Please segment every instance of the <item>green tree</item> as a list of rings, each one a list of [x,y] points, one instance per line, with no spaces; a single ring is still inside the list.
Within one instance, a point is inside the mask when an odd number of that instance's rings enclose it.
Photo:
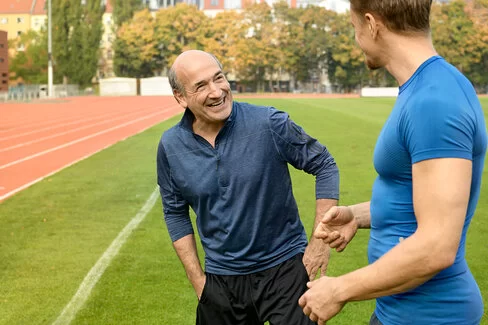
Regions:
[[[63,79],[65,83],[70,73],[71,58],[70,41],[70,37],[72,33],[72,22],[78,19],[73,12],[72,1],[68,0],[52,0],[52,42],[54,66],[55,66],[54,73],[55,83]]]
[[[478,37],[477,39],[480,52],[480,60],[477,62],[473,62],[470,76],[472,81],[479,92],[488,93],[488,0],[475,0],[469,4],[472,4],[470,15],[474,23],[474,28],[477,32]]]
[[[10,79],[24,82],[26,84],[43,84],[47,83],[47,65],[48,61],[47,48],[47,34],[45,30],[38,32],[31,30],[19,37],[10,41],[9,44],[9,48],[14,49],[18,49],[23,48],[23,50],[16,51],[15,55],[10,56],[9,61],[9,70],[12,75]]]
[[[163,65],[168,68],[180,53],[186,50],[195,49],[203,49],[205,41],[205,28],[200,28],[206,25],[209,18],[200,10],[196,6],[180,3],[175,6],[159,10],[156,14],[156,27],[154,36],[157,42],[157,47],[160,54],[160,59]]]
[[[128,77],[148,77],[154,75],[154,71],[161,68],[157,59],[158,55],[157,42],[154,36],[155,30],[155,20],[147,9],[136,13],[132,19],[124,23],[120,26],[117,34],[117,38],[123,49],[114,60],[114,68],[117,75]]]
[[[89,85],[96,74],[100,51],[100,43],[103,31],[102,16],[105,9],[100,0],[84,0],[83,2],[79,0],[53,0],[53,57],[55,65],[55,74],[58,79],[62,77],[65,82],[69,81],[84,86]]]
[[[276,31],[271,24],[273,23],[272,8],[265,2],[250,5],[243,11],[244,27],[247,31],[247,37],[239,40],[228,54],[235,59],[234,64],[239,81],[245,84],[252,85],[256,90],[260,92],[265,90],[265,81],[271,78],[273,71],[273,67],[278,60],[276,54],[279,49],[279,41],[276,36]]]
[[[229,53],[233,53],[233,46],[246,36],[246,29],[241,14],[235,11],[225,11],[220,13],[219,13],[212,19],[208,19],[206,25],[202,27],[205,28],[204,35],[205,35],[204,50],[215,55],[222,64],[226,73],[235,72],[234,59]]]
[[[131,65],[130,60],[127,54],[126,43],[118,37],[120,27],[125,23],[131,21],[136,11],[137,12],[143,9],[142,2],[141,0],[110,0],[113,8],[112,18],[114,22],[113,29],[114,34],[117,35],[112,44],[113,56],[113,68],[116,75],[123,77],[131,77],[135,73],[129,66]]]
[[[433,6],[432,25],[433,42],[437,52],[467,76],[470,80],[476,84],[485,86],[488,82],[487,74],[488,52],[487,47],[488,35],[486,24],[482,23],[476,23],[476,19],[466,6],[466,2],[457,0],[447,4],[438,4]],[[478,3],[482,5],[483,1]]]
[[[132,19],[135,13],[135,12],[139,11],[143,9],[142,0],[110,0],[113,8],[113,12],[112,15],[115,26],[118,27],[124,23]]]
[[[333,21],[330,25],[330,40],[328,48],[328,75],[330,82],[336,87],[335,91],[342,91],[349,92],[365,84],[368,77],[368,71],[364,61],[364,56],[361,50],[355,41],[354,29],[350,23],[350,16],[348,12],[345,14],[333,14]]]
[[[330,33],[331,25],[334,21],[335,13],[320,7],[310,6],[304,10],[300,16],[300,23],[303,27],[304,32],[303,45],[302,44],[303,53],[300,64],[296,67],[303,72],[299,75],[299,81],[311,81],[314,85],[315,90],[319,90],[319,84],[322,80],[322,74],[327,68],[327,56],[331,42],[332,34]]]

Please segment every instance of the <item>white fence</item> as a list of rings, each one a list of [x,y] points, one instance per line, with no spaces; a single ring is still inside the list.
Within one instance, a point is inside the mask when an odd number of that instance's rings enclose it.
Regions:
[[[361,97],[396,97],[398,96],[399,88],[397,87],[382,87],[372,88],[366,87],[361,89]]]
[[[153,77],[151,78],[143,78],[139,79],[139,84],[140,88],[138,93],[137,78],[118,78],[100,79],[100,96],[135,96],[139,94],[142,96],[172,96],[172,90],[167,77]]]
[[[101,79],[99,84],[100,86],[100,96],[137,96],[137,79],[131,78],[111,78],[109,79]]]
[[[172,90],[167,77],[154,77],[148,78],[140,79],[140,96],[169,96],[173,95]]]
[[[48,96],[48,86],[44,84],[37,84],[35,85],[23,85],[13,86],[9,87],[8,92],[0,93],[0,101],[31,101],[31,100],[47,98]],[[53,85],[53,98],[57,98],[75,96],[80,96],[80,91],[78,85],[69,84],[67,85]]]

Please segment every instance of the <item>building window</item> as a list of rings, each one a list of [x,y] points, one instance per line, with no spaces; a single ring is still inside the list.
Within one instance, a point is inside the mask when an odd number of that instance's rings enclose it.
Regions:
[[[24,22],[24,18],[22,17],[18,17],[17,19],[17,23],[23,23]]]
[[[7,77],[7,73],[2,73],[2,77],[5,78]]]
[[[3,84],[7,84],[7,80],[3,80],[2,83]]]
[[[111,60],[112,58],[112,51],[108,50],[107,53],[107,59]]]
[[[218,6],[219,4],[219,0],[211,0],[211,6]]]
[[[19,44],[17,47],[17,51],[24,51],[25,49],[24,44]]]
[[[3,24],[7,24],[8,22],[8,18],[4,17],[0,19],[0,22]]]
[[[2,42],[0,45],[0,48],[4,48],[4,44]]]
[[[4,62],[4,58],[1,58],[0,56],[0,63],[3,63]]]
[[[17,31],[17,36],[21,36],[22,35],[22,31]]]

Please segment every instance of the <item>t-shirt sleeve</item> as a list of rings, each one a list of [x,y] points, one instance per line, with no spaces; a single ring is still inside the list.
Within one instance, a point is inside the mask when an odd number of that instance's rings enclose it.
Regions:
[[[412,101],[405,107],[398,126],[399,142],[405,146],[411,157],[412,164],[425,160],[439,158],[460,158],[472,160],[472,152],[475,130],[476,127],[474,122],[473,113],[469,108],[463,107],[459,104],[448,99],[424,98],[425,99]]]

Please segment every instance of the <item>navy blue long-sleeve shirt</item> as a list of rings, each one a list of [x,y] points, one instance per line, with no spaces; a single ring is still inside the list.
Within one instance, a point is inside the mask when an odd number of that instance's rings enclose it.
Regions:
[[[233,102],[232,112],[216,138],[214,147],[192,131],[193,114],[187,109],[180,123],[165,132],[158,146],[157,171],[165,219],[170,236],[173,241],[193,233],[189,212],[189,206],[196,212],[196,223],[205,253],[205,272],[224,275],[248,274],[272,267],[305,250],[308,241],[300,219],[296,202],[293,195],[288,163],[299,169],[316,176],[316,198],[339,199],[339,173],[333,158],[322,144],[308,135],[284,113],[271,107],[257,106],[245,103]]]

